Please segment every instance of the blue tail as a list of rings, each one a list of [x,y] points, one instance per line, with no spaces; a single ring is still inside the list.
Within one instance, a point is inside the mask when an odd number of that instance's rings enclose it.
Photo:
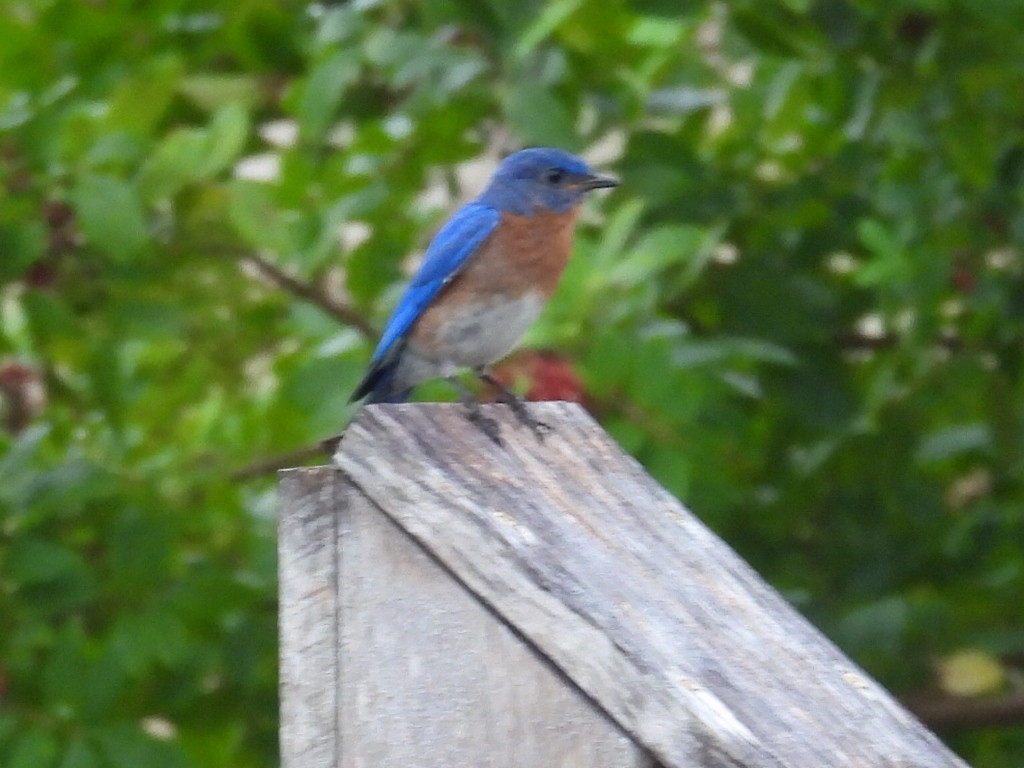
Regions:
[[[399,403],[407,401],[412,391],[412,387],[403,386],[396,381],[396,376],[404,345],[396,344],[387,354],[373,362],[349,399],[351,403],[366,397],[366,404],[383,403]]]

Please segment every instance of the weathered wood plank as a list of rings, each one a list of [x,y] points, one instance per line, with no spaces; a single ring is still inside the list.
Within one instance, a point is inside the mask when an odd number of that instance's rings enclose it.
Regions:
[[[563,671],[667,766],[778,766],[816,768],[835,765],[940,768],[965,765],[774,592],[749,567],[619,449],[580,408],[563,404],[534,405],[537,415],[555,429],[541,446],[498,405],[488,411],[502,422],[505,446],[499,449],[465,419],[458,406],[422,404],[366,408],[347,431],[335,459],[357,489],[376,504]]]
[[[279,563],[279,598],[281,737],[282,765],[287,766],[314,766],[319,768],[338,765],[338,686],[337,651],[338,647],[336,583],[337,563],[337,510],[342,487],[320,468],[292,470],[282,473],[280,482]]]
[[[388,766],[447,768],[454,766],[549,766],[553,768],[654,768],[652,758],[554,666],[482,603],[331,466],[286,471],[281,474],[281,614],[282,764],[285,768],[356,768]]]
[[[352,493],[339,516],[340,667],[339,698],[340,768],[488,766],[544,766],[552,768],[651,768],[651,758],[553,666],[484,605],[366,498]]]

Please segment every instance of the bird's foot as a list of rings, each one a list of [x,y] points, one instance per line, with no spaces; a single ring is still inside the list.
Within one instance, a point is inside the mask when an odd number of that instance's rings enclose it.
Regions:
[[[498,400],[508,405],[520,423],[530,428],[536,437],[538,441],[543,442],[546,435],[552,432],[553,428],[548,424],[534,417],[530,412],[529,408],[523,399],[509,392],[505,392]]]
[[[496,420],[484,414],[479,403],[474,400],[465,402],[467,419],[474,424],[493,442],[499,446],[504,446],[500,434],[500,426]]]
[[[479,400],[468,390],[456,376],[449,376],[448,381],[460,392],[460,400],[466,409],[466,416],[469,421],[479,427],[488,438],[498,446],[503,446],[500,434],[500,426],[496,420],[483,414]]]
[[[547,434],[553,431],[552,427],[548,424],[535,418],[530,412],[525,400],[508,389],[492,375],[484,370],[476,370],[476,374],[481,380],[490,385],[498,392],[497,401],[508,405],[520,423],[530,428],[538,440],[542,442]]]
[[[503,387],[499,387],[498,402],[508,405],[520,423],[530,428],[539,442],[543,442],[546,435],[552,432],[553,428],[547,423],[535,418],[531,413],[525,400]]]

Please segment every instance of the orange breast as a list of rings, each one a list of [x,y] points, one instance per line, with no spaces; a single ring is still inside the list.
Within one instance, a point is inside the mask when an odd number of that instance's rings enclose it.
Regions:
[[[553,293],[570,258],[574,225],[579,211],[578,207],[564,213],[542,213],[528,217],[503,213],[498,229],[481,247],[480,252],[470,259],[463,271],[448,289],[453,292],[517,295],[525,290],[537,291],[547,298]]]

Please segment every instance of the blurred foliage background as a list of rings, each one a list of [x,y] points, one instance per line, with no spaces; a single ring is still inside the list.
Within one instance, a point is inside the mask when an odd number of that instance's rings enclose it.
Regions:
[[[525,145],[549,144],[581,152],[624,184],[588,204],[571,267],[554,304],[502,375],[533,396],[583,400],[607,429],[843,648],[918,711],[978,768],[1024,765],[1024,106],[1024,9],[1018,0],[740,0],[714,3],[659,0],[371,0],[311,5],[270,0],[7,0],[0,15],[0,764],[11,768],[275,766],[277,759],[274,464],[338,431],[353,412],[346,402],[415,258],[446,214],[477,192],[500,155]]]

